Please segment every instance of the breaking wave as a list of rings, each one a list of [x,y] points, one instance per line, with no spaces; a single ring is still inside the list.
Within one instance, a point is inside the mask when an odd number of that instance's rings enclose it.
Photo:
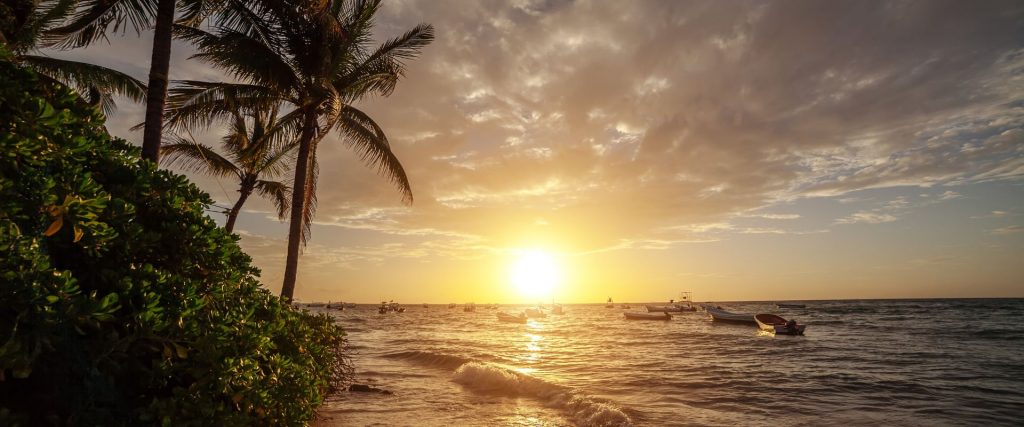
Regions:
[[[470,358],[423,351],[405,351],[383,355],[383,357],[393,359],[399,359],[431,367],[445,368],[453,370],[462,365],[474,361]]]
[[[546,406],[562,410],[577,424],[592,426],[632,426],[632,421],[628,415],[613,404],[584,395],[568,387],[550,383],[538,378],[495,365],[479,362],[469,362],[457,367],[453,381],[477,392],[500,394],[508,396],[533,398],[539,400]]]

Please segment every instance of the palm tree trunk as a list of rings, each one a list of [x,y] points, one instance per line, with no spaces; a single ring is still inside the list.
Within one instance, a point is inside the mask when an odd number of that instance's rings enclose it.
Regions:
[[[252,188],[243,185],[240,189],[240,196],[228,214],[225,230],[230,234],[232,231],[238,215],[243,205],[253,190]]]
[[[297,274],[299,247],[302,240],[304,210],[306,197],[307,170],[310,163],[313,143],[317,124],[315,111],[307,111],[305,115],[304,122],[299,144],[299,149],[296,161],[291,204],[286,267],[281,293],[281,297],[288,303],[292,301]]]
[[[171,50],[171,33],[174,19],[175,7],[175,0],[159,0],[156,19],[149,76],[142,157],[155,163],[159,162],[159,150],[162,133],[162,120],[168,84],[169,65]]]

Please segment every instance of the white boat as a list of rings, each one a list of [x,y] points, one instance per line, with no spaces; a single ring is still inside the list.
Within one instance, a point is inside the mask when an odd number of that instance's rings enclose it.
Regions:
[[[778,335],[803,335],[806,327],[806,325],[797,324],[795,320],[788,321],[784,318],[774,314],[762,313],[754,316],[756,322],[761,329],[767,331],[772,332]]]
[[[691,306],[673,305],[664,306],[646,305],[647,311],[652,313],[661,312],[692,312],[697,309]]]
[[[671,320],[672,316],[667,313],[651,313],[629,312],[624,312],[623,314],[626,319],[631,320],[659,320],[664,321]]]
[[[719,308],[707,306],[705,311],[716,321],[736,323],[740,323],[756,325],[756,321],[753,314],[733,313]]]
[[[526,315],[523,314],[517,315],[508,314],[503,312],[497,312],[496,315],[499,321],[505,322],[516,323],[526,323],[528,319]]]

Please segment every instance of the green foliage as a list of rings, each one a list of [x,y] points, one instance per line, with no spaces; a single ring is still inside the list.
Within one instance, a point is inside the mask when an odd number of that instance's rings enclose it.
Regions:
[[[9,54],[0,52],[0,425],[301,425],[311,419],[326,393],[349,373],[342,351],[344,334],[329,318],[296,311],[258,285],[258,272],[233,239],[203,213],[213,201],[185,178],[139,160],[138,149],[105,133],[99,112],[82,103],[73,93],[12,64]]]

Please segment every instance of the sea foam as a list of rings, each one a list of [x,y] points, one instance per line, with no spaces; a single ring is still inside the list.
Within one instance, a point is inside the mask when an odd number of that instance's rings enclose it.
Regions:
[[[633,423],[628,415],[614,405],[585,395],[569,387],[551,383],[538,378],[496,365],[476,361],[463,364],[455,371],[453,381],[475,391],[509,396],[535,398],[547,406],[561,410],[578,424],[592,426],[629,426]]]

